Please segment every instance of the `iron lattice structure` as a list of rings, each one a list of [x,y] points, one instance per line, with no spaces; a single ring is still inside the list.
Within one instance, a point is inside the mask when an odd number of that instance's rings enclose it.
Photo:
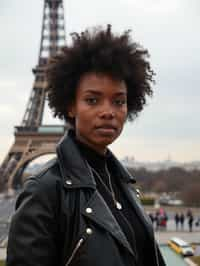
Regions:
[[[67,127],[67,125],[60,126],[52,125],[46,126],[42,125],[46,95],[46,89],[45,70],[49,57],[53,56],[60,51],[61,47],[66,43],[63,0],[44,0],[43,16],[40,47],[39,54],[39,58],[37,66],[32,70],[35,77],[34,82],[25,112],[20,126],[16,126],[14,134],[15,139],[13,144],[3,162],[0,169],[0,190],[7,189],[11,191],[18,186],[23,184],[22,175],[25,168],[30,161],[42,155],[47,154],[54,153],[55,151],[56,144],[63,134]]]

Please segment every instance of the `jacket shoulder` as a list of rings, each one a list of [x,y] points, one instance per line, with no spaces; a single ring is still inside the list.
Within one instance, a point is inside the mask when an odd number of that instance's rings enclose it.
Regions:
[[[27,178],[24,184],[24,185],[23,189],[18,198],[16,206],[26,197],[31,195],[37,198],[50,200],[51,202],[55,202],[59,192],[61,191],[62,183],[62,179],[59,167],[57,160],[57,158],[56,158],[46,163],[43,167],[38,173]]]
[[[26,187],[28,182],[35,181],[36,183],[40,183],[41,185],[45,185],[45,186],[47,189],[51,187],[52,186],[56,185],[56,183],[61,183],[62,179],[61,174],[58,163],[57,158],[54,158],[46,163],[39,172],[29,177],[25,182],[24,186]]]
[[[26,180],[22,191],[19,195],[16,202],[15,211],[12,217],[9,232],[7,255],[7,265],[56,265],[57,257],[56,251],[57,247],[57,241],[60,231],[60,219],[59,221],[60,213],[60,201],[61,189],[59,171],[56,161],[52,161],[39,173],[31,177]]]

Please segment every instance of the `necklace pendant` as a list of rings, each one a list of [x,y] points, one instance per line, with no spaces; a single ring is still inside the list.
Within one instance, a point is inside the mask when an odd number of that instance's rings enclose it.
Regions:
[[[117,200],[116,202],[116,208],[119,210],[123,209],[122,208],[121,202],[120,204]]]

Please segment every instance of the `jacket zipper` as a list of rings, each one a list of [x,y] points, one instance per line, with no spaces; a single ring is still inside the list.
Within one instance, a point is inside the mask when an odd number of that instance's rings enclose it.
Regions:
[[[66,266],[70,265],[70,264],[74,258],[77,252],[81,246],[83,244],[84,240],[82,237],[77,243],[74,249],[73,250],[71,255],[65,265]]]

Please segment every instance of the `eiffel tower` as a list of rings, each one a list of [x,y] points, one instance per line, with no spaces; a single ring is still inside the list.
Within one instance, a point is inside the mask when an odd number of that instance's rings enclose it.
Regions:
[[[10,191],[23,184],[22,175],[27,165],[34,159],[42,155],[55,153],[56,144],[64,133],[67,128],[67,125],[55,126],[57,125],[42,125],[46,95],[46,89],[45,70],[49,57],[54,56],[61,48],[65,43],[65,30],[64,13],[63,0],[44,0],[43,16],[41,38],[38,65],[32,70],[35,77],[33,86],[23,118],[20,126],[16,126],[14,133],[15,140],[3,162],[0,168],[0,191],[5,190]]]

